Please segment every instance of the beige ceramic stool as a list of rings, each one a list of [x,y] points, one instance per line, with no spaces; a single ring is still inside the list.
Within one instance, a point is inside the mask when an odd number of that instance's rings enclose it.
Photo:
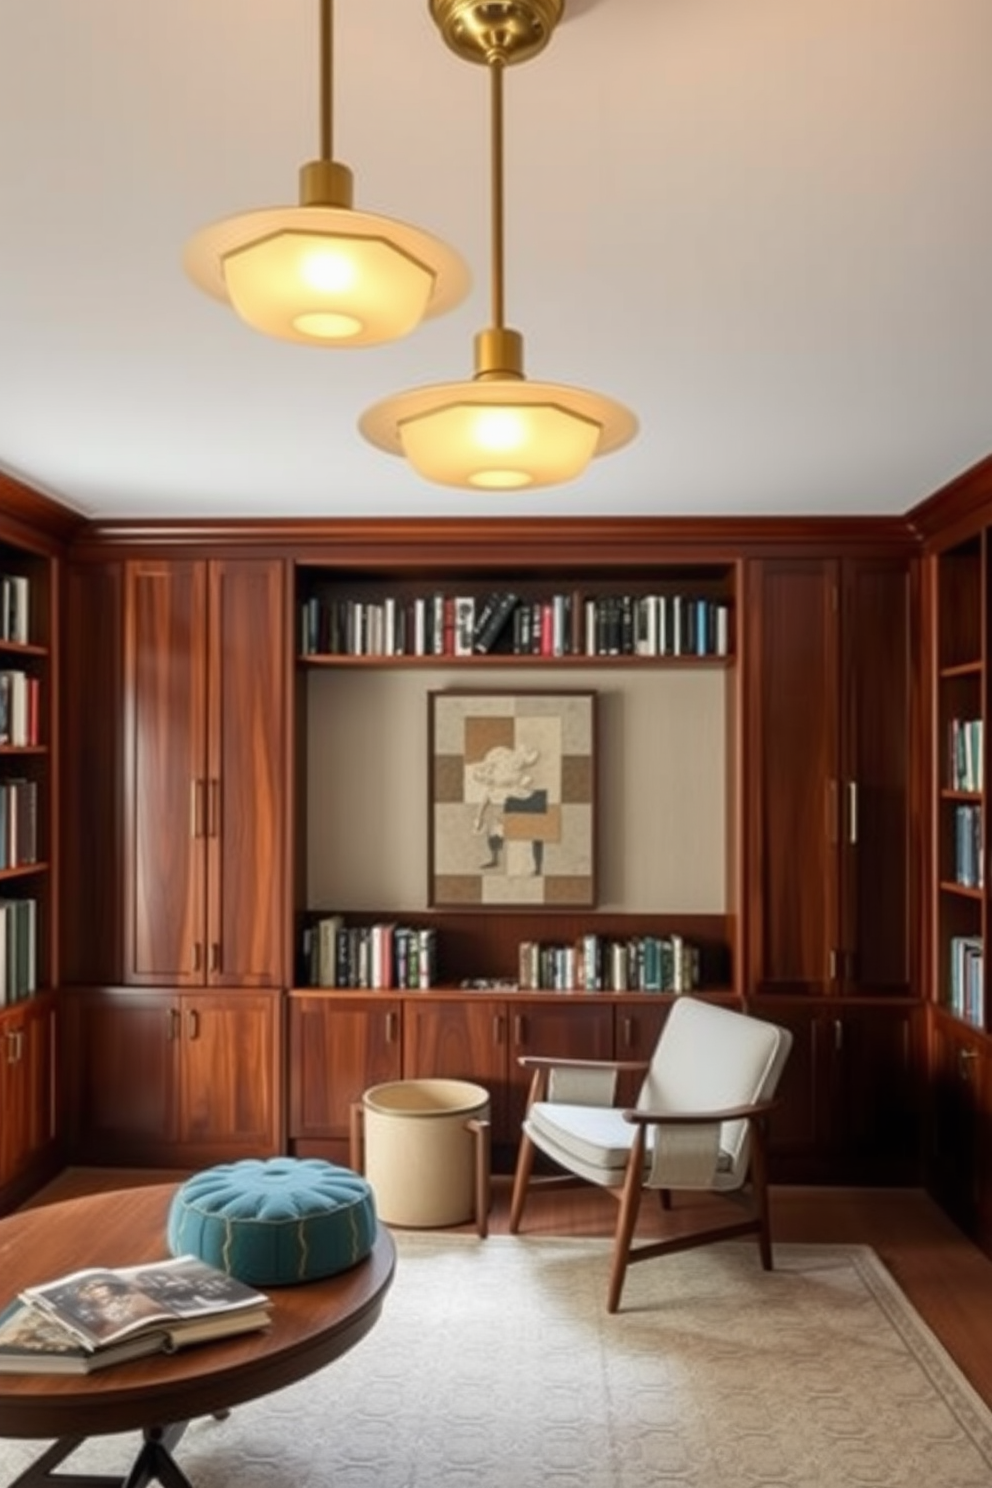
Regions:
[[[439,1228],[463,1223],[474,1218],[479,1236],[487,1235],[490,1200],[490,1096],[482,1086],[459,1080],[434,1078],[399,1081],[371,1087],[352,1109],[350,1166],[365,1175],[373,1189],[378,1217],[387,1224],[413,1228]]]

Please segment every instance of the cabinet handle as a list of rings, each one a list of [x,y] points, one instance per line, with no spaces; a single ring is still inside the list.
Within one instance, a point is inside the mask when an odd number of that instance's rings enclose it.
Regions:
[[[523,1015],[517,1014],[513,1020],[513,1033],[514,1043],[516,1047],[521,1047],[524,1045],[526,1036],[526,1023]]]
[[[209,781],[207,790],[208,804],[207,836],[215,839],[219,834],[220,801],[219,796],[219,780],[215,778]]]
[[[170,1008],[167,1015],[168,1039],[173,1042],[179,1037],[180,1031],[180,1014],[177,1008]]]
[[[202,968],[202,943],[197,940],[193,942],[192,953],[192,968],[193,972],[199,972]]]
[[[7,1055],[6,1064],[11,1065],[20,1062],[23,1050],[23,1033],[20,1029],[7,1032]]]
[[[621,1024],[621,1034],[623,1047],[628,1050],[632,1047],[632,1043],[633,1023],[631,1017],[623,1017]]]
[[[838,975],[838,954],[836,948],[831,948],[829,952],[828,967],[828,980],[835,981]]]
[[[970,1081],[970,1069],[977,1056],[976,1050],[963,1048],[958,1050],[958,1066],[960,1078],[964,1081]]]
[[[834,1044],[835,1052],[840,1053],[843,1048],[843,1021],[839,1018],[834,1018]]]
[[[195,1040],[199,1038],[200,1034],[200,1016],[197,1010],[193,1009],[187,1013],[187,1029],[189,1041]]]
[[[493,1040],[495,1044],[502,1044],[504,1040],[503,1024],[504,1020],[502,1014],[498,1014],[493,1016]]]
[[[392,1044],[396,1042],[398,1026],[398,1019],[395,1012],[390,1012],[386,1014],[386,1040],[387,1044]]]
[[[216,941],[210,942],[210,964],[209,968],[212,973],[217,973],[220,969],[221,964],[220,951],[220,943]]]
[[[192,779],[190,794],[190,826],[191,836],[195,839],[204,836],[203,788],[204,784],[200,779]]]
[[[856,845],[858,840],[858,783],[852,780],[848,784],[848,841],[850,845]]]

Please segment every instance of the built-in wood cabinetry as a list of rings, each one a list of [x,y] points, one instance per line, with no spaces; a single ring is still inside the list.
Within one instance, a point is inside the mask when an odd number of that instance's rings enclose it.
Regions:
[[[70,1149],[78,1161],[181,1165],[233,1157],[271,1155],[282,1149],[281,997],[279,993],[246,988],[234,991],[144,990],[130,988],[75,989],[66,1003],[66,1024],[72,1059]]]
[[[751,993],[908,995],[912,986],[910,916],[914,890],[909,787],[912,743],[911,684],[912,649],[910,567],[907,558],[766,558],[749,566],[747,854],[748,987]]]
[[[283,565],[277,561],[245,559],[200,561],[129,561],[125,577],[124,674],[124,982],[139,985],[277,987],[284,984],[286,819],[286,649]]]
[[[50,570],[48,635],[30,666],[52,677],[51,743],[62,742],[61,770],[37,760],[58,787],[44,832],[65,842],[51,883],[47,955],[67,1080],[66,1131],[91,1160],[174,1162],[284,1147],[346,1159],[350,1107],[369,1085],[429,1073],[474,1078],[492,1088],[497,1137],[512,1145],[524,1092],[515,1057],[528,1049],[647,1058],[669,1004],[664,997],[510,990],[520,940],[683,931],[704,950],[702,992],[789,1024],[796,1037],[775,1125],[775,1162],[781,1178],[910,1182],[925,1150],[931,1182],[952,1210],[987,1235],[989,1182],[980,1138],[989,1125],[989,1010],[963,1015],[952,997],[952,942],[984,938],[988,887],[960,879],[961,821],[984,827],[984,784],[946,776],[949,724],[988,709],[990,489],[910,522],[497,521],[328,523],[84,529]],[[712,905],[678,907],[664,892],[638,903],[626,847],[675,763],[712,750],[708,731],[683,729],[657,749],[634,808],[609,793],[599,824],[607,893],[591,910],[439,910],[426,903],[425,768],[409,769],[411,741],[421,748],[427,688],[551,690],[584,686],[615,697],[602,715],[616,731],[598,757],[608,787],[617,780],[618,738],[643,697],[618,683],[625,672],[676,719],[675,678],[719,689],[714,763],[681,794],[689,825],[658,824],[648,856],[687,870],[695,846],[691,814],[718,802],[722,883]],[[367,925],[400,912],[438,932],[439,981],[426,991],[310,988],[300,954],[303,928],[330,912]],[[623,627],[646,596],[691,597],[722,612],[719,645],[702,653],[625,646]],[[530,646],[510,632],[481,655],[447,650],[452,602],[512,590],[532,613]],[[389,827],[418,799],[408,837],[425,876],[398,896],[389,887],[403,845]],[[442,622],[442,652],[417,651],[418,599]],[[329,860],[368,886],[350,901],[322,871]],[[397,653],[388,627],[399,610],[414,617],[414,644]],[[534,616],[551,605],[550,649],[533,641]],[[407,696],[400,728],[386,699]],[[58,662],[53,648],[59,602],[64,616]],[[966,872],[985,868],[983,843]]]

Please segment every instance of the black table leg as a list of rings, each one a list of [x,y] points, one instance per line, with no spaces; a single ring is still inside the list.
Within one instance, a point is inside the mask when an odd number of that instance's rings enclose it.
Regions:
[[[79,1437],[61,1438],[55,1442],[11,1484],[9,1488],[148,1488],[148,1484],[159,1483],[164,1488],[192,1488],[191,1484],[170,1453],[184,1433],[188,1423],[182,1422],[165,1427],[148,1427],[143,1432],[143,1445],[126,1477],[56,1471],[60,1464],[87,1439]]]

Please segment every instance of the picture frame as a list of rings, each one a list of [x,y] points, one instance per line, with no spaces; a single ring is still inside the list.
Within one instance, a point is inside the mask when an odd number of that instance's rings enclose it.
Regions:
[[[434,908],[515,909],[592,908],[596,903],[596,694],[592,691],[479,691],[443,690],[428,693],[428,754],[429,790],[428,903]]]

